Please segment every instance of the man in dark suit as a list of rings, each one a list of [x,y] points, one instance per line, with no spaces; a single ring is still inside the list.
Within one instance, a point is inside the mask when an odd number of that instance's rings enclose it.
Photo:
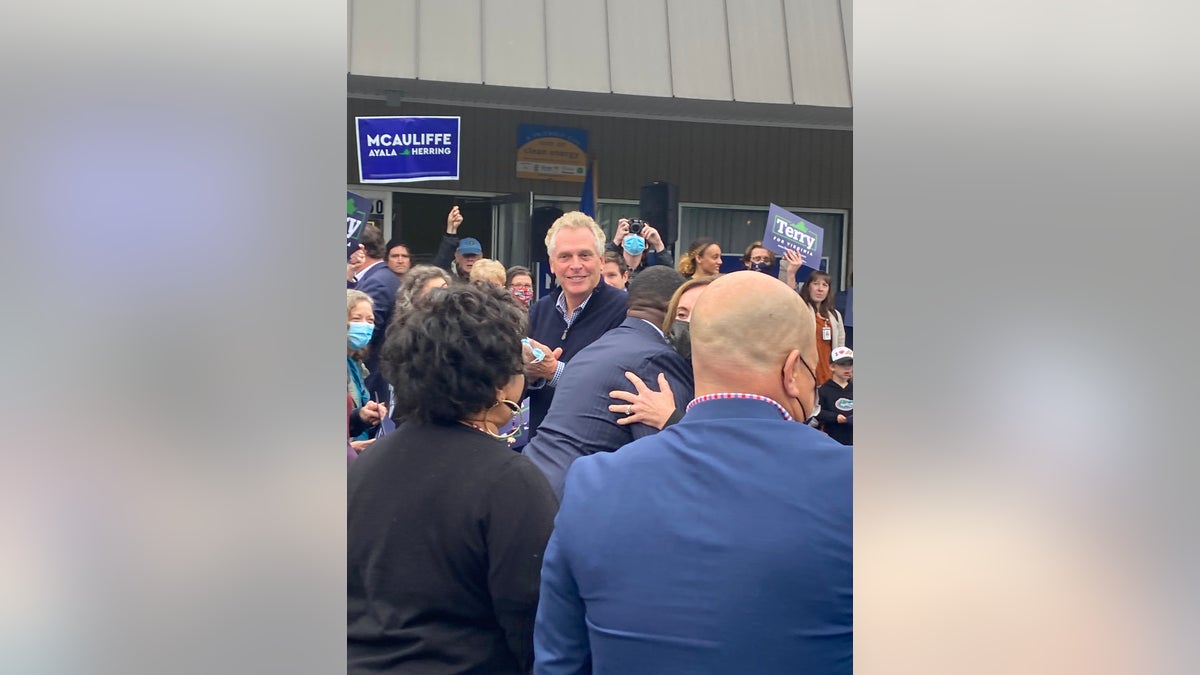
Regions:
[[[633,372],[646,381],[656,381],[659,374],[665,374],[675,396],[676,409],[682,409],[691,399],[693,384],[690,364],[671,348],[660,327],[672,295],[685,279],[670,267],[655,266],[644,271],[630,283],[626,319],[579,352],[572,360],[536,436],[526,446],[524,452],[542,471],[557,494],[561,497],[562,479],[575,458],[600,452],[612,452],[633,440],[658,432],[656,428],[643,423],[620,425],[608,408],[610,391],[630,388],[625,371]]]
[[[852,451],[805,424],[815,407],[815,331],[812,313],[786,284],[754,271],[738,271],[716,279],[696,302],[690,324],[696,397],[680,422],[612,453],[599,453],[576,460],[568,472],[555,527],[544,556],[535,631],[535,673],[795,673],[848,674],[852,672]]]
[[[379,358],[387,326],[392,314],[400,279],[384,262],[385,250],[382,232],[374,223],[367,223],[361,241],[361,248],[365,255],[362,267],[348,286],[365,293],[372,298],[375,324],[365,365],[370,373],[364,384],[374,399],[385,404],[389,401],[388,385],[381,373]]]
[[[542,360],[536,360],[527,348],[525,371],[530,404],[529,421],[529,439],[536,438],[541,424],[564,379],[565,366],[584,348],[608,331],[620,325],[626,317],[627,293],[601,282],[605,235],[592,218],[581,212],[567,212],[550,226],[545,240],[552,270],[559,286],[530,307],[530,346],[543,352]]]

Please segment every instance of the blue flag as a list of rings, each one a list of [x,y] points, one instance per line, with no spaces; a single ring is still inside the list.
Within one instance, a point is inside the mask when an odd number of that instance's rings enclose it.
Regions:
[[[595,177],[594,166],[594,162],[588,164],[580,204],[580,211],[595,219],[596,215]]]
[[[367,198],[348,191],[347,196],[347,259],[358,248],[365,225],[372,207],[371,200]]]

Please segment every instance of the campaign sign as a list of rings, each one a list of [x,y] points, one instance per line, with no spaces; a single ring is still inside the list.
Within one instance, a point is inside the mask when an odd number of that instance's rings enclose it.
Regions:
[[[372,200],[348,191],[346,206],[347,257],[357,249],[369,215],[372,209]]]
[[[534,264],[535,289],[535,300],[539,300],[553,291],[557,285],[557,280],[548,262],[539,261]]]
[[[460,117],[356,117],[357,152],[361,183],[393,183],[438,180],[457,180],[459,176],[459,155]]]
[[[518,178],[525,178],[582,183],[586,176],[588,131],[583,129],[521,124],[518,128],[516,174]]]
[[[823,249],[823,228],[816,225],[772,203],[769,208],[766,227],[763,238],[763,246],[781,256],[786,250],[799,251],[805,260],[805,266],[815,268],[820,262]]]

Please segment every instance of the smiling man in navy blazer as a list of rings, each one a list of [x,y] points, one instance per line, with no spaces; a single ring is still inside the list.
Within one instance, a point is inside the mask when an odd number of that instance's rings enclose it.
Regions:
[[[567,473],[562,502],[544,558],[535,628],[535,673],[648,673],[795,673],[848,674],[852,672],[852,450],[803,423],[814,413],[816,344],[813,316],[799,297],[782,282],[754,271],[738,271],[715,280],[697,301],[690,322],[696,397],[679,423],[613,452],[578,458]]]
[[[561,497],[563,476],[575,458],[600,452],[612,452],[634,440],[658,432],[656,428],[643,423],[621,425],[609,408],[611,391],[630,388],[625,371],[634,372],[645,381],[656,382],[659,374],[664,374],[676,399],[676,409],[682,409],[691,399],[693,385],[691,368],[685,359],[672,349],[660,328],[672,295],[685,279],[670,267],[652,266],[641,273],[630,282],[625,320],[580,351],[570,362],[537,435],[525,447],[524,452],[544,474],[557,495]]]

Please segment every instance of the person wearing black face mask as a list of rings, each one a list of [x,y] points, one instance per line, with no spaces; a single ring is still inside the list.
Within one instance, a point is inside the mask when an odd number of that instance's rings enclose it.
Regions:
[[[714,280],[698,299],[689,318],[696,395],[682,420],[667,431],[638,439],[618,451],[578,458],[568,472],[553,532],[544,555],[535,636],[535,663],[570,663],[585,671],[593,654],[603,654],[606,664],[635,664],[646,672],[687,669],[688,664],[713,672],[744,672],[749,659],[769,671],[850,674],[853,662],[853,457],[848,448],[803,423],[815,412],[816,333],[811,309],[785,284],[764,274],[738,271]]]
[[[772,274],[775,266],[775,254],[763,246],[763,241],[755,241],[747,247],[742,258],[743,263],[746,269],[760,272],[768,274]]]
[[[658,391],[651,389],[649,381],[644,382],[635,373],[626,372],[625,376],[634,386],[635,392],[613,390],[609,396],[619,402],[609,405],[609,411],[617,414],[617,425],[643,423],[660,430],[679,421],[683,415],[682,407],[676,405],[676,397],[665,377],[658,376]],[[676,290],[668,305],[662,326],[663,332],[672,348],[691,366],[690,327],[689,320],[691,311],[701,293],[717,277],[703,277],[687,281]]]
[[[524,454],[539,467],[558,493],[570,463],[581,456],[615,451],[634,440],[657,432],[659,428],[646,424],[623,425],[604,408],[603,394],[625,385],[625,372],[632,371],[639,377],[652,378],[661,373],[674,387],[672,408],[682,408],[692,397],[692,373],[689,364],[670,347],[661,327],[668,304],[683,280],[679,272],[663,266],[651,266],[630,282],[625,320],[579,352],[570,363],[570,377],[562,382],[538,433],[524,448]]]
[[[611,397],[623,403],[609,405],[609,411],[623,415],[618,419],[617,424],[645,423],[661,430],[682,420],[684,411],[675,406],[674,395],[667,381],[660,375],[658,392],[649,388],[649,382],[644,383],[633,373],[627,371],[626,376],[636,387],[633,393],[617,390],[609,393]],[[715,276],[690,280],[680,287],[672,299],[664,325],[664,332],[673,349],[691,365],[690,312],[704,287],[713,281]],[[819,427],[817,416],[821,408],[820,397],[816,396],[813,408],[804,421],[808,426]],[[816,380],[817,376],[811,367],[804,363]]]

